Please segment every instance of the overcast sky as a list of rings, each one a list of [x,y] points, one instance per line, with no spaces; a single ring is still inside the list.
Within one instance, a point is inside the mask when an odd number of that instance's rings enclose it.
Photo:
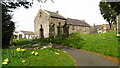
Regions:
[[[58,10],[61,15],[67,18],[79,19],[80,20],[85,20],[88,24],[93,25],[95,23],[97,25],[101,24],[105,24],[107,23],[103,18],[100,13],[99,6],[99,1],[101,0],[53,0],[55,2],[53,3],[52,4],[51,0],[47,0],[46,3],[43,3],[39,2],[41,3],[35,2],[32,7],[33,8],[25,9],[23,7],[17,8],[14,12],[13,19],[16,23],[16,31],[21,30],[34,31],[34,19],[38,12],[40,8],[40,4],[41,5],[41,9],[46,10],[53,11],[51,12],[56,12]],[[45,0],[41,0],[43,1]]]

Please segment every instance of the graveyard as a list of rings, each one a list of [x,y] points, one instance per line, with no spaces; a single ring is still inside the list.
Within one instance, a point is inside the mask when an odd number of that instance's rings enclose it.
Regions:
[[[46,46],[50,44],[48,43],[54,44],[56,46],[57,44],[69,47],[71,48],[80,49],[96,53],[112,57],[116,60],[118,60],[119,57],[118,52],[118,45],[117,47],[118,42],[118,38],[116,35],[115,37],[116,33],[115,31],[111,31],[111,32],[104,33],[92,34],[87,34],[75,33],[71,34],[68,38],[63,38],[59,37],[51,39],[52,38],[46,38],[41,40],[41,39],[22,40],[14,41],[15,46],[12,47],[7,49],[3,49],[3,55],[2,59],[3,61],[7,58],[9,58],[9,62],[4,66],[14,66],[12,65],[19,66],[30,66],[28,65],[35,66],[74,66],[75,64],[74,60],[70,58],[70,57],[65,51],[54,48],[55,47],[50,48],[40,49],[44,46]],[[17,48],[25,49],[25,51],[19,52],[21,51],[16,51]],[[38,55],[31,54],[33,51],[38,52]],[[24,60],[25,60],[25,62],[21,62]],[[38,61],[33,61],[36,60]],[[34,62],[29,62],[32,61]],[[36,62],[35,64],[33,63]],[[64,65],[63,63],[64,61]],[[14,57],[15,56],[17,57]],[[21,59],[18,59],[19,58]],[[48,60],[49,59],[51,60]],[[57,63],[58,62],[60,63]],[[37,65],[38,64],[40,65]]]
[[[33,4],[35,5],[32,0],[32,2],[4,2],[2,4],[3,17],[2,21],[2,55],[0,58],[2,66],[6,68],[8,67],[15,68],[13,67],[28,68],[26,67],[31,68],[30,67],[34,68],[38,67],[39,68],[56,68],[60,67],[67,68],[76,68],[80,66],[115,66],[117,67],[120,61],[119,49],[120,35],[120,19],[119,2],[117,3],[102,2],[102,0],[99,2],[95,2],[98,4],[94,4],[97,6],[97,11],[99,6],[99,11],[100,11],[98,16],[94,17],[95,16],[92,7],[91,9],[91,13],[87,14],[88,13],[81,14],[79,14],[83,12],[78,13],[79,11],[68,9],[72,12],[74,11],[74,13],[67,14],[69,11],[64,12],[60,10],[60,12],[58,11],[54,12],[51,10],[45,10],[41,8],[41,4],[38,11],[37,13],[36,11],[36,17],[34,13],[34,18],[31,19],[29,18],[29,22],[25,21],[25,19],[20,21],[13,20],[12,21],[12,17],[14,20],[14,15],[8,13],[11,12],[15,12],[11,10],[14,9],[18,9],[18,7],[24,7],[24,9],[30,9],[30,8]],[[25,27],[20,29],[27,29],[25,30],[14,31],[17,30],[16,25],[17,21],[18,22],[22,23],[21,26],[22,27],[23,22]],[[33,31],[28,31],[26,30],[28,29],[33,29]],[[37,3],[37,7],[38,5],[41,1]],[[33,16],[28,15],[28,17],[32,17]],[[75,14],[72,17],[71,14]],[[53,0],[51,0],[52,2],[54,4]],[[89,16],[89,14],[93,14],[91,15]],[[32,25],[30,24],[32,21]],[[47,0],[44,2],[46,3]],[[26,15],[27,17],[27,14],[23,14]],[[32,26],[32,28],[29,27]],[[31,14],[33,13],[28,13]],[[76,16],[79,15],[78,17]]]

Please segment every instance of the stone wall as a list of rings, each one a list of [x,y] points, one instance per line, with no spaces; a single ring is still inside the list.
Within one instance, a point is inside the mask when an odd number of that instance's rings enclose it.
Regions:
[[[35,18],[34,23],[34,28],[35,36],[38,38],[40,38],[40,26],[41,24],[44,30],[44,37],[46,38],[51,36],[48,35],[55,36],[53,37],[57,36],[58,32],[57,26],[59,25],[59,22],[62,27],[64,25],[66,20],[56,18],[52,18],[49,16],[50,15],[45,12],[46,11],[40,10]],[[63,29],[61,30],[63,31]],[[63,34],[63,32],[61,33]],[[40,16],[40,14],[41,14],[41,15]],[[52,27],[52,28],[51,29],[51,27]]]
[[[61,35],[59,36],[64,36],[62,35],[66,33],[64,33],[63,34],[63,26],[65,25],[65,21],[67,20],[55,18],[51,18],[49,14],[45,11],[43,10],[39,10],[39,11],[36,17],[35,16],[34,25],[34,32],[36,37],[38,38],[42,37],[40,35],[40,30],[41,26],[40,26],[41,24],[44,30],[43,32],[45,33],[43,33],[45,38],[50,37],[55,37]],[[70,25],[68,26],[69,30],[68,28],[69,33],[68,31],[69,34],[77,32],[78,33],[89,33],[89,27],[77,26]],[[60,32],[58,28],[60,27]],[[65,29],[64,31],[65,32]]]
[[[69,26],[69,34],[74,33],[89,33],[89,27],[78,26],[70,25]]]
[[[44,30],[44,35],[45,39],[47,37],[49,37],[49,15],[46,13],[44,12],[46,11],[40,10],[35,18],[34,23],[34,28],[35,36],[38,38],[40,38],[40,26],[41,24]]]
[[[64,25],[66,20],[54,18],[50,18],[50,25],[51,23],[55,24],[55,32],[54,30],[55,34],[54,36],[57,36],[58,32],[58,28],[57,28],[60,22],[60,26],[63,26]],[[63,33],[63,28],[62,30],[62,35]]]

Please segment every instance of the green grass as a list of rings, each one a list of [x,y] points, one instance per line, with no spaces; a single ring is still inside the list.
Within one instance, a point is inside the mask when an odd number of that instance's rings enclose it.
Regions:
[[[33,39],[33,41],[29,41],[25,40],[14,41],[15,44],[16,42],[16,45],[21,45],[31,43],[31,44],[35,44],[39,42],[48,42],[60,44],[71,47],[75,48],[82,49],[98,53],[114,57],[119,58],[120,58],[118,54],[118,47],[119,49],[118,44],[118,37],[116,37],[116,32],[109,32],[105,33],[100,33],[92,34],[88,34],[74,33],[69,36],[69,38],[67,38],[57,37],[52,39],[48,38],[42,40],[38,39]]]
[[[46,42],[50,42],[60,44],[71,47],[75,48],[82,49],[98,53],[114,57],[119,58],[118,51],[118,37],[116,37],[116,33],[114,32],[109,32],[105,33],[101,33],[91,34],[87,34],[75,33],[71,34],[69,38],[59,38],[59,37],[52,39],[45,39],[42,41]]]
[[[3,52],[2,56],[2,60],[3,62],[5,58],[8,58],[9,60],[8,64],[3,66],[74,66],[74,61],[70,58],[71,57],[67,55],[67,54],[60,50],[53,48],[47,48],[45,49],[40,50],[42,49],[40,49],[34,50],[36,52],[39,52],[38,55],[34,55],[30,53],[33,51],[33,50],[32,51],[18,52],[14,49],[3,49],[2,54]],[[27,60],[26,61],[25,63],[20,62],[23,60]],[[59,53],[59,55],[56,55],[55,52]]]
[[[82,48],[80,49],[82,49],[95,52],[106,55],[119,58],[118,51],[118,38],[116,36],[115,32],[108,32],[106,33],[91,34],[77,34],[77,35],[82,37],[82,39],[83,37],[85,42],[86,42]]]

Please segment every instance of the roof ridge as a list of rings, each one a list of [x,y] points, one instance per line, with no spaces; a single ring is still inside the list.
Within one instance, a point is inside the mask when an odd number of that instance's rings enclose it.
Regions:
[[[88,23],[82,20],[69,18],[67,19],[68,23],[68,24],[75,25],[88,26],[90,26]]]
[[[46,10],[43,10],[50,14],[51,17],[54,18],[65,19],[66,21],[66,18],[60,14],[58,13]]]

